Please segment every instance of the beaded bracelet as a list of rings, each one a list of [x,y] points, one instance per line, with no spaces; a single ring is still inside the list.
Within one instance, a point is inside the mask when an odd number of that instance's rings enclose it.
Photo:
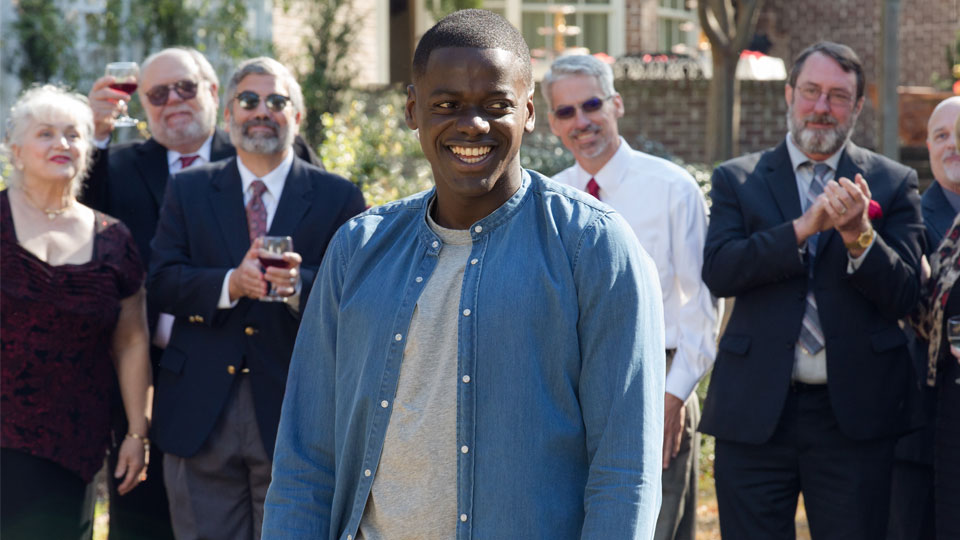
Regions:
[[[150,441],[148,437],[137,434],[138,433],[128,432],[126,435],[126,437],[135,439],[141,441],[145,447],[149,447]]]

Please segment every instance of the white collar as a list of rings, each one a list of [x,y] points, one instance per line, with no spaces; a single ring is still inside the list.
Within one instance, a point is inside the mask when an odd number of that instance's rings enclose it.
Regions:
[[[278,200],[286,179],[289,174],[293,164],[294,158],[294,153],[291,148],[288,148],[283,161],[274,169],[262,177],[257,176],[244,165],[239,155],[237,157],[237,163],[242,183],[243,193],[246,193],[253,181],[259,179],[263,181],[266,186],[268,191]]]
[[[210,163],[212,159],[210,159],[213,135],[211,134],[197,151],[189,154],[183,154],[171,149],[167,149],[167,153],[168,167],[172,167],[183,155],[197,155],[203,159],[204,163]]]

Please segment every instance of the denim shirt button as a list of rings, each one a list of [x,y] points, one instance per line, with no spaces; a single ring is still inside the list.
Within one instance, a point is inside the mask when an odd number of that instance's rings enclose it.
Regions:
[[[423,280],[424,279],[420,276],[418,276],[415,278],[415,282],[417,283],[421,283]]]
[[[468,518],[466,514],[461,514],[460,517],[460,521],[462,522],[466,522]]]
[[[471,266],[472,265],[476,265],[478,263],[478,259],[476,258],[475,258],[470,261]]]
[[[352,535],[347,534],[349,535],[347,535],[347,540],[353,540]]]
[[[468,453],[469,449],[468,446],[464,445],[461,448],[461,452],[464,454]]]
[[[469,383],[471,379],[469,375],[463,375],[462,380],[465,383]]]
[[[438,248],[439,246],[439,242],[437,241],[435,241],[431,244],[433,248]]]
[[[474,231],[479,234],[480,233],[481,233],[483,229],[482,226],[478,225],[476,227],[475,225]]]
[[[471,312],[472,311],[468,308],[463,310],[463,315],[466,316],[470,316]]]
[[[397,341],[401,341],[402,339],[402,334],[398,333],[394,336],[394,339]]]
[[[380,404],[382,408],[386,408],[389,406],[389,402],[386,400],[382,400]]]
[[[372,475],[372,471],[370,469],[366,469],[364,472],[364,476],[366,477],[370,477]]]

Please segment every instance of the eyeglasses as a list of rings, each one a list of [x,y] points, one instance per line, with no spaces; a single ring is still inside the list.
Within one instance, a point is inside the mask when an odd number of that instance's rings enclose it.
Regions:
[[[291,100],[290,97],[273,93],[263,98],[266,108],[273,112],[281,112]],[[253,91],[243,91],[234,98],[239,104],[243,108],[247,110],[253,110],[259,105],[261,97]]]
[[[853,101],[853,97],[849,93],[841,91],[831,91],[826,93],[827,101],[831,106],[838,107],[846,107]],[[811,85],[797,88],[797,90],[804,99],[813,103],[818,102],[820,98],[824,93],[820,87]]]
[[[602,108],[604,102],[615,96],[613,94],[602,98],[598,97],[593,97],[580,104],[580,109],[585,113],[592,113],[597,111]],[[567,105],[556,108],[553,112],[554,116],[559,119],[568,119],[575,116],[577,107],[576,105]]]
[[[196,97],[198,88],[198,83],[190,80],[181,80],[171,84],[161,85],[155,86],[145,93],[150,103],[155,106],[163,106],[168,102],[171,90],[174,90],[182,100],[188,100]]]

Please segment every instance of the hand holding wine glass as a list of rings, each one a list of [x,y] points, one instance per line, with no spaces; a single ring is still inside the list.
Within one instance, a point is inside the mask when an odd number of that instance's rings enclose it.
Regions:
[[[264,269],[264,276],[270,286],[267,294],[259,299],[263,301],[286,301],[287,297],[292,295],[296,292],[296,288],[299,277],[300,256],[293,251],[293,242],[290,236],[263,236],[261,240],[258,258]]]
[[[110,88],[132,96],[138,87],[139,67],[136,62],[112,62],[107,65],[105,75],[112,77],[115,81],[110,84]],[[118,103],[124,114],[114,120],[114,126],[121,127],[129,127],[136,126],[139,121],[126,115],[126,103],[122,100]]]

